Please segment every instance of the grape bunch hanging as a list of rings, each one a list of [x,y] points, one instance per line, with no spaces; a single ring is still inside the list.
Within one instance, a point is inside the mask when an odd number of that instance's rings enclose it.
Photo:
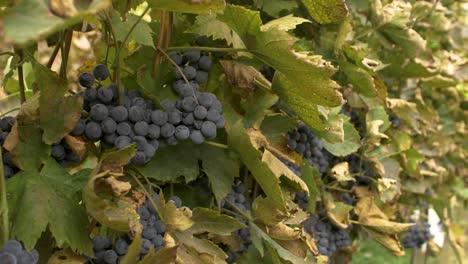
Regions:
[[[426,222],[427,223],[419,223],[411,227],[410,227],[409,231],[402,239],[402,243],[405,248],[421,248],[423,244],[424,244],[432,238],[432,235],[430,231],[430,224]]]
[[[146,100],[136,91],[124,91],[122,101],[119,105],[119,93],[117,85],[113,83],[104,87],[101,83],[109,77],[109,71],[105,65],[100,64],[95,67],[92,74],[87,72],[81,74],[79,78],[79,84],[87,89],[81,93],[84,97],[84,107],[85,113],[71,133],[74,137],[83,135],[89,140],[95,142],[100,141],[104,147],[122,149],[133,143],[137,146],[138,151],[130,162],[134,164],[146,164],[160,147],[177,144],[178,141],[190,139],[194,144],[201,144],[207,139],[214,139],[217,134],[217,129],[224,128],[225,122],[222,113],[222,104],[214,94],[200,92],[200,84],[208,81],[208,72],[211,67],[211,59],[207,56],[200,56],[199,52],[194,53],[189,51],[184,55],[177,54],[177,59],[172,54],[171,59],[177,61],[178,65],[176,77],[181,78],[174,83],[174,89],[180,97],[175,103],[165,100],[161,104],[166,109],[156,109],[150,100]],[[189,65],[183,66],[184,63]]]
[[[27,251],[19,241],[15,240],[8,240],[3,246],[0,250],[0,264],[37,264],[39,259],[39,253],[35,250]]]

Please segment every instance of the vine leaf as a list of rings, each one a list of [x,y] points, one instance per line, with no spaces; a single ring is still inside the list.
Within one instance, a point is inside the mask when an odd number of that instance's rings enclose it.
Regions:
[[[247,88],[253,90],[257,88],[255,82],[258,81],[262,83],[267,87],[271,85],[271,83],[256,69],[252,66],[247,65],[242,63],[231,60],[221,60],[220,63],[223,68],[226,75],[227,79],[232,86],[240,88]]]
[[[344,19],[348,14],[348,10],[344,0],[301,0],[300,2],[304,5],[309,14],[311,15],[314,20],[321,24],[337,23]]]
[[[262,153],[256,149],[247,132],[243,125],[242,118],[229,105],[225,107],[226,129],[228,136],[228,143],[230,147],[238,152],[242,161],[252,173],[254,177],[268,197],[269,197],[273,200],[277,207],[284,209],[284,199],[279,184],[279,180],[269,168],[267,164],[261,161]]]
[[[204,144],[199,146],[186,142],[182,142],[175,146],[170,146],[159,149],[153,159],[144,166],[137,167],[138,171],[147,177],[166,182],[177,182],[180,177],[184,177],[186,182],[194,181],[199,174],[200,170],[198,161],[201,160],[203,169],[207,175],[210,182],[212,190],[218,203],[230,192],[234,183],[234,178],[239,175],[239,164],[238,159],[233,152],[227,150],[221,149]],[[177,157],[177,163],[174,162],[174,157]]]
[[[113,229],[124,232],[132,231],[141,232],[142,227],[139,221],[139,217],[136,211],[136,206],[135,202],[127,198],[113,199],[112,194],[107,193],[107,195],[99,192],[99,182],[104,180],[107,178],[112,176],[108,170],[98,174],[101,167],[100,163],[93,171],[90,176],[88,182],[83,190],[83,201],[89,214],[99,222],[104,225]]]
[[[326,208],[327,214],[328,217],[333,224],[343,229],[349,228],[348,227],[350,223],[349,220],[349,213],[353,208],[353,206],[345,204],[341,202],[335,202],[331,194],[327,192],[325,192],[323,196],[324,198],[324,204]]]
[[[356,152],[361,145],[360,142],[360,136],[358,132],[354,126],[350,122],[350,118],[342,114],[330,114],[329,119],[333,118],[337,119],[341,119],[342,123],[343,133],[343,139],[338,142],[329,141],[326,139],[322,141],[323,146],[331,153],[336,156],[345,156],[350,154]]]
[[[124,264],[132,264],[137,263],[140,257],[141,249],[141,234],[136,234],[132,242],[128,248],[127,252],[124,257],[122,261],[119,263]]]
[[[279,257],[292,263],[310,263],[310,259],[308,260],[302,257],[300,257],[292,253],[279,244],[254,223],[250,223],[251,229],[252,242],[257,241],[255,244],[259,252],[263,252],[263,243],[265,243],[267,247],[271,247],[278,255]],[[262,249],[258,249],[259,245]]]
[[[359,218],[359,224],[367,231],[381,244],[389,249],[394,254],[398,256],[404,255],[404,252],[397,237],[397,233],[407,230],[415,224],[409,224],[399,223],[388,220],[388,218],[374,203],[374,197],[365,197],[360,199],[354,209]]]
[[[14,177],[7,181],[7,187],[11,197],[10,202],[12,225],[11,230],[12,236],[23,242],[26,248],[32,249],[41,235],[48,226],[59,247],[68,246],[71,248],[87,255],[92,255],[92,245],[87,234],[88,218],[85,209],[79,204],[80,200],[77,194],[76,184],[80,180],[76,177],[72,177],[57,163],[51,157],[43,162],[43,168],[39,171],[29,170],[20,172]]]
[[[232,30],[227,24],[217,19],[216,14],[214,13],[198,15],[192,27],[185,31],[188,33],[190,33],[212,37],[215,40],[221,39],[222,40],[226,40],[227,44],[236,48],[246,48],[242,40],[237,33]]]
[[[182,246],[190,248],[201,254],[206,254],[215,258],[219,260],[219,259],[223,260],[228,257],[224,251],[212,242],[206,239],[198,238],[194,236],[188,230],[184,232],[178,231],[172,233],[176,241],[180,241],[184,245]],[[179,249],[178,253],[181,251]],[[183,248],[178,248],[181,249]]]
[[[289,15],[271,21],[261,27],[262,30],[265,31],[275,27],[279,29],[280,30],[286,31],[290,30],[295,29],[297,25],[305,23],[310,21],[301,17],[294,17],[293,15]]]
[[[225,0],[150,0],[147,1],[150,6],[157,9],[161,9],[167,11],[179,12],[184,13],[205,13],[218,11],[222,10],[225,6]]]
[[[223,235],[228,235],[232,232],[239,229],[247,227],[241,223],[237,220],[227,215],[222,215],[219,211],[213,210],[206,208],[194,208],[192,216],[193,225],[190,229],[190,232],[194,233],[198,233],[209,232],[214,234]]]
[[[68,18],[62,18],[53,14],[49,9],[48,1],[38,0],[24,0],[18,2],[15,6],[7,9],[3,20],[6,40],[18,44],[23,45],[38,39],[43,38],[60,30],[66,28],[79,22],[84,18],[92,14],[95,14],[102,10],[108,8],[112,1],[108,0],[93,0],[86,9],[66,14],[72,16]]]
[[[266,198],[258,196],[254,201],[252,205],[252,212],[256,222],[264,224],[268,226],[274,226],[278,224],[282,221],[287,218],[287,214],[282,211],[280,207],[276,206],[275,201],[267,197]]]
[[[299,190],[309,193],[308,187],[307,186],[305,182],[290,169],[279,159],[269,151],[265,150],[262,157],[262,161],[268,164],[270,168],[277,177],[283,179],[280,177],[284,177],[286,178],[292,183],[297,186]]]
[[[68,90],[67,82],[59,77],[57,74],[41,64],[35,63],[33,69],[34,67],[35,79],[41,81],[40,90],[39,106],[40,120],[40,126],[44,130],[43,141],[47,144],[51,144],[60,141],[63,137],[71,132],[81,117],[81,111],[83,103],[83,97],[79,96],[65,96]]]
[[[173,201],[169,201],[165,202],[164,195],[161,191],[158,196],[158,202],[159,210],[161,217],[167,228],[168,232],[179,231],[184,231],[188,229],[193,226],[193,222],[186,212],[181,209],[177,208]]]
[[[114,27],[117,41],[123,41],[125,37],[131,29],[134,24],[138,21],[139,17],[135,15],[131,14],[127,15],[127,21],[122,21],[118,15],[114,14],[112,17],[112,23]],[[137,43],[155,48],[153,38],[152,39],[153,32],[148,24],[144,21],[140,21],[135,27],[130,34],[130,35]]]
[[[144,259],[137,263],[139,264],[143,264],[164,263],[176,263],[177,254],[179,246],[175,245],[177,246],[169,247],[165,247],[155,252],[154,248],[152,248],[144,258]]]
[[[197,24],[195,29],[190,31],[200,33],[204,32],[209,33],[208,27],[213,27],[214,22],[228,25],[223,32],[217,31],[216,37],[232,40],[235,33],[242,41],[243,45],[239,44],[233,47],[238,48],[247,48],[257,59],[274,68],[277,72],[273,81],[273,89],[290,108],[310,126],[316,130],[325,131],[327,127],[321,120],[317,105],[328,106],[337,106],[342,104],[342,96],[337,90],[338,84],[329,78],[335,73],[334,67],[319,56],[311,56],[307,53],[297,52],[292,48],[297,39],[286,31],[299,24],[308,21],[291,18],[281,18],[277,21],[272,21],[263,26],[259,12],[250,10],[240,6],[228,5],[222,14],[218,14],[216,21],[213,17],[209,18],[213,23]],[[198,20],[207,20],[204,16],[199,16]],[[285,19],[288,23],[284,25]]]

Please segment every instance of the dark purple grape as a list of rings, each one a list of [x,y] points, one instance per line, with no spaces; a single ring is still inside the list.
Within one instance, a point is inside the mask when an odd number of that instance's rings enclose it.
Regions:
[[[108,69],[106,65],[101,64],[97,64],[94,68],[93,70],[93,74],[95,78],[102,81],[108,78],[110,74]]]
[[[90,122],[88,122],[85,129],[85,134],[87,138],[93,141],[95,141],[99,140],[102,134],[102,132],[100,124],[92,121]],[[107,109],[106,110],[107,112]]]
[[[205,139],[200,131],[201,130],[193,130],[190,135],[190,137],[191,141],[195,144],[202,144],[205,140]]]
[[[81,74],[80,73],[79,80],[80,85],[86,88],[91,88],[94,84],[95,80],[94,76],[91,73],[85,72]]]
[[[96,104],[91,107],[90,116],[94,121],[98,121],[98,122],[102,121],[108,117],[109,113],[109,112],[106,106],[102,104]]]

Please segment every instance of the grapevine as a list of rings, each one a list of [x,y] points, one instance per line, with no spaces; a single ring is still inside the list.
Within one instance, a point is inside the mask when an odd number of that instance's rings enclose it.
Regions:
[[[0,158],[0,264],[72,263],[101,264],[190,263],[416,263],[428,262],[463,263],[466,240],[466,152],[467,88],[467,5],[457,1],[353,1],[265,0],[261,1],[225,0],[186,1],[178,0],[138,1],[22,1],[0,1],[3,22],[0,32]]]

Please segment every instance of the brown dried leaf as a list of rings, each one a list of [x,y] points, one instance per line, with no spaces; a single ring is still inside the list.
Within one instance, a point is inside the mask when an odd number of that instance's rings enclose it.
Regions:
[[[301,234],[301,230],[297,228],[292,228],[282,223],[279,223],[274,226],[265,226],[265,231],[273,238],[277,240],[296,240],[300,238]]]
[[[226,236],[220,235],[213,234],[215,235],[209,234],[209,236],[210,240],[217,244],[221,243],[227,246],[231,251],[236,252],[240,251],[241,249],[240,244],[241,246],[241,240],[239,236],[230,235]]]
[[[389,221],[387,216],[374,204],[374,198],[370,197],[365,197],[358,201],[354,211],[359,217],[359,221],[361,225],[367,226],[367,227],[386,234],[395,234],[406,230],[415,224],[396,223],[398,222]]]
[[[308,246],[304,241],[300,239],[295,239],[297,240],[287,240],[289,241],[283,240],[276,240],[276,242],[291,253],[295,255],[304,259],[306,259],[306,258],[308,254]]]
[[[77,254],[75,254],[72,250],[68,249],[63,249],[58,251],[57,251],[48,259],[47,264],[65,264],[63,263],[70,264],[81,264],[85,263],[85,259],[81,256]]]
[[[317,245],[315,239],[307,232],[302,227],[302,234],[304,238],[305,236],[305,241],[308,246],[308,247],[315,255],[319,255],[319,253]]]
[[[299,185],[301,189],[309,193],[308,187],[304,181],[291,170],[280,160],[268,150],[265,150],[262,157],[262,161],[266,163],[270,168],[275,175],[279,178],[284,175],[286,177],[290,180]]]
[[[132,197],[133,199],[136,203],[137,207],[139,207],[145,203],[146,199],[146,198],[145,194],[136,190],[132,190]]]
[[[78,11],[74,5],[74,1],[72,0],[49,0],[49,2],[50,10],[56,15],[65,18],[71,17],[76,14],[77,14]]]
[[[80,157],[80,161],[84,160],[88,152],[87,144],[89,143],[82,138],[78,137],[74,137],[70,135],[66,135],[65,138],[66,143],[70,146],[71,150],[75,153]]]
[[[260,130],[249,128],[250,129],[246,129],[249,136],[252,144],[256,149],[261,150],[262,148],[268,150],[274,154],[276,156],[291,162],[296,162],[295,160],[291,159],[289,155],[286,154],[290,151],[290,150],[283,148],[279,146],[274,146],[270,144],[266,137],[262,134]]]
[[[353,206],[348,205],[341,202],[335,202],[331,194],[327,192],[325,192],[323,196],[324,198],[324,204],[326,209],[327,215],[331,222],[337,226],[344,229],[348,227],[350,223],[349,220],[349,213],[353,208]]]
[[[96,181],[96,185],[95,190],[98,192],[110,193],[113,197],[121,197],[126,195],[132,187],[130,183],[117,180],[114,176],[109,176],[111,177],[103,178],[101,179]]]
[[[193,225],[193,221],[186,215],[182,209],[177,208],[174,202],[170,201],[166,203],[162,192],[160,192],[158,201],[159,205],[159,210],[163,221],[167,228],[168,232],[177,231],[183,231],[189,229]]]
[[[243,88],[247,88],[253,90],[256,88],[256,81],[260,82],[262,86],[267,87],[271,87],[271,83],[257,70],[253,66],[243,64],[235,61],[221,60],[220,62],[226,74],[228,80],[231,85],[235,87]]]
[[[355,179],[350,175],[349,170],[349,164],[346,162],[342,162],[337,164],[331,169],[331,171],[330,172],[332,177],[336,179],[339,182],[355,181]]]
[[[100,171],[104,171],[109,170],[110,172],[119,173],[123,173],[123,166],[127,164],[134,155],[136,154],[137,150],[135,144],[133,144],[120,150],[110,152],[106,153],[102,156],[101,166]]]
[[[254,201],[252,205],[252,212],[256,222],[262,223],[268,226],[274,226],[286,219],[287,215],[283,213],[281,209],[276,206],[274,201],[268,197],[264,198],[265,197],[258,196]]]

